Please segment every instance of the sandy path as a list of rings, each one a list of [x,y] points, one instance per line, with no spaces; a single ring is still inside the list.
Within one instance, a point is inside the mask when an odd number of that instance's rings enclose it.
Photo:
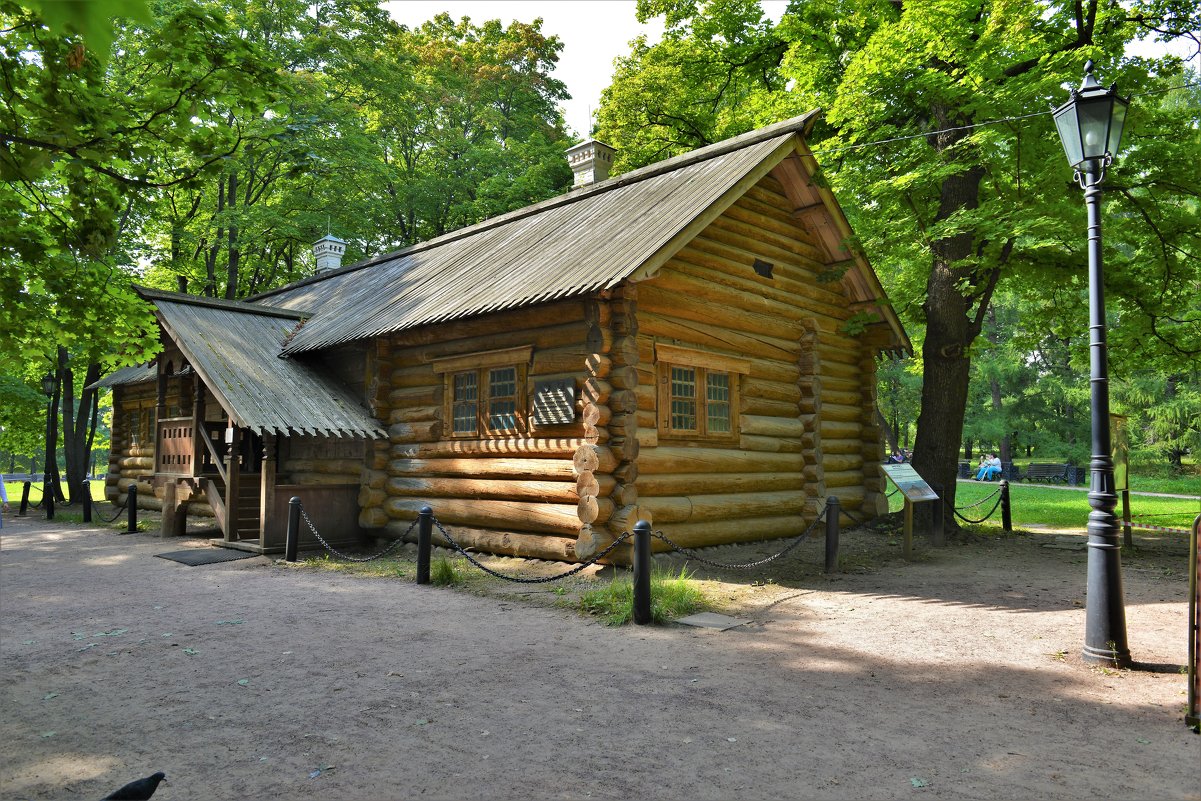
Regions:
[[[131,779],[162,769],[169,777],[154,799],[299,798],[896,798],[1201,799],[1201,740],[1182,725],[1185,679],[1180,673],[1101,670],[1078,661],[1083,629],[1084,552],[1042,549],[1034,537],[948,548],[919,564],[880,559],[870,570],[826,578],[809,569],[769,587],[731,589],[751,625],[722,633],[676,626],[606,628],[573,612],[409,583],[277,567],[263,557],[191,568],[152,555],[202,543],[6,519],[0,556],[0,649],[2,653],[0,798],[97,798]],[[1185,563],[1177,554],[1132,559],[1124,568],[1131,651],[1142,662],[1181,665],[1186,659]],[[800,558],[821,562],[811,549]]]

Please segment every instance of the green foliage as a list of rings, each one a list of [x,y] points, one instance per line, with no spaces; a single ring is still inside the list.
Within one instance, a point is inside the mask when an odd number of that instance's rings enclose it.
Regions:
[[[676,618],[689,615],[707,608],[707,603],[702,592],[683,567],[678,575],[655,568],[651,576],[651,613],[653,622],[661,624]],[[580,610],[588,614],[601,617],[610,626],[623,625],[633,618],[633,584],[630,576],[614,577],[609,584],[599,588],[582,591],[578,602]]]
[[[923,391],[916,457],[927,467],[948,471],[962,438],[1000,440],[1043,413],[1042,447],[1079,449],[1080,378],[1087,374],[1087,309],[1083,202],[1067,168],[1047,108],[1065,99],[1064,85],[1078,85],[1085,58],[1097,60],[1104,79],[1134,97],[1122,150],[1106,184],[1106,255],[1115,378],[1138,366],[1170,375],[1195,370],[1201,350],[1198,196],[1201,185],[1201,123],[1196,89],[1174,89],[1197,80],[1176,58],[1145,59],[1123,55],[1130,41],[1153,30],[1162,39],[1195,35],[1196,9],[1176,2],[1137,2],[1130,5],[948,0],[904,5],[880,0],[819,0],[791,4],[777,26],[764,23],[754,2],[643,0],[640,14],[664,16],[669,33],[659,45],[637,42],[603,97],[598,135],[623,151],[618,166],[623,170],[813,108],[827,109],[810,141],[859,237],[908,327],[922,332]],[[978,344],[991,314],[1005,307],[1010,335]]]

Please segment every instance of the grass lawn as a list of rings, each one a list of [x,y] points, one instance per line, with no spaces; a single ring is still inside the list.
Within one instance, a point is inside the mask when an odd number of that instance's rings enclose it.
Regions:
[[[1017,528],[1033,524],[1058,528],[1085,528],[1090,510],[1086,488],[1067,489],[1041,485],[1010,483],[1010,491],[1013,525]],[[1201,511],[1201,496],[1190,498],[1165,498],[1134,494],[1131,497],[1131,511],[1134,521],[1166,527],[1186,529]],[[967,507],[996,493],[999,485],[995,482],[979,482],[970,481],[957,484],[956,507],[965,518],[980,519],[992,509],[996,501],[995,497],[978,506]],[[901,494],[897,493],[890,498],[890,511],[899,511],[903,506]],[[982,526],[1001,527],[1001,517],[999,508]],[[1120,500],[1116,512],[1121,516]]]

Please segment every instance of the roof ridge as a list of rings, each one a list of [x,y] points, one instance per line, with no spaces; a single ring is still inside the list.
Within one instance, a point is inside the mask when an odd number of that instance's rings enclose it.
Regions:
[[[134,284],[133,289],[144,300],[170,302],[260,315],[282,317],[292,319],[300,319],[311,316],[310,312],[256,304],[243,301],[214,298],[161,290]]]
[[[806,130],[819,113],[816,109],[804,114],[696,149],[631,171],[587,187],[570,190],[565,193],[482,221],[429,240],[291,283],[281,287],[251,296],[247,301],[253,303],[277,294],[409,255],[426,251],[556,207],[563,206],[732,152],[784,134]]]

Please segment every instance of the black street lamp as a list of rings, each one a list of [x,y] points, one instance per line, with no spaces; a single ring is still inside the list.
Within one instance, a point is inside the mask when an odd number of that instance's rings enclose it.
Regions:
[[[1085,643],[1082,654],[1084,660],[1125,667],[1132,662],[1127,642],[1121,573],[1119,527],[1115,512],[1117,502],[1111,446],[1105,310],[1102,278],[1101,185],[1119,147],[1129,101],[1115,94],[1116,84],[1107,89],[1099,85],[1093,75],[1094,64],[1090,59],[1085,66],[1085,79],[1079,90],[1071,90],[1069,100],[1053,112],[1067,158],[1084,193],[1088,223],[1091,434],[1091,475],[1089,499],[1086,622]]]
[[[52,401],[55,385],[55,375],[49,371],[43,378],[41,383],[43,392],[47,397],[46,446],[43,487],[43,502],[46,513],[46,518],[51,521],[54,517],[54,499],[51,484],[51,465],[55,457],[54,443],[52,441],[52,425],[53,421],[52,412]]]

